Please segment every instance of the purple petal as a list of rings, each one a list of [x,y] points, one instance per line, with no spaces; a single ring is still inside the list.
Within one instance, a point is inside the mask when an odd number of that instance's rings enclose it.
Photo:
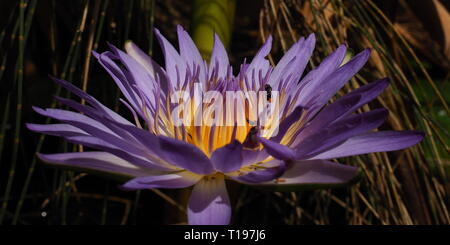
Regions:
[[[311,126],[306,128],[298,137],[305,137],[309,136],[308,132],[313,132],[320,128],[324,127],[345,117],[357,110],[358,108],[374,99],[387,87],[388,83],[388,79],[385,78],[361,87],[344,96],[325,108],[310,122]]]
[[[345,96],[360,95],[361,95],[361,100],[354,106],[356,107],[360,107],[365,104],[366,104],[377,97],[377,96],[381,94],[389,84],[389,80],[388,78],[385,78],[372,82],[366,85],[360,87],[352,91]]]
[[[223,79],[225,78],[227,74],[227,70],[229,66],[229,62],[228,57],[226,50],[221,41],[219,36],[216,34],[214,34],[214,45],[211,56],[209,68],[210,74],[208,74],[208,77],[210,77],[212,72],[214,68],[217,69],[218,74],[218,78],[222,78]]]
[[[139,88],[135,83],[129,71],[122,67],[119,67],[113,60],[118,59],[118,57],[111,52],[105,52],[101,54],[94,53],[94,55],[98,60],[99,62],[111,76],[135,112],[143,119],[147,121],[150,126],[152,126],[153,122],[152,123],[153,117],[147,117],[143,110],[146,108],[146,104],[150,104],[150,102],[147,102],[148,98],[144,96]]]
[[[266,57],[270,52],[272,45],[272,36],[269,36],[266,41],[263,45],[258,51],[250,64],[249,70],[251,66],[252,67],[256,68],[258,67],[258,63]]]
[[[357,176],[358,168],[329,161],[323,160],[309,160],[307,161],[301,161],[293,162],[292,164],[280,178],[275,181],[259,183],[254,186],[263,187],[270,187],[275,189],[273,190],[285,190],[292,191],[296,189],[306,188],[309,186],[313,186],[316,188],[323,186],[324,187],[333,187],[333,185],[341,185],[349,182]]]
[[[345,45],[341,45],[331,54],[322,61],[319,66],[310,72],[300,81],[298,89],[301,90],[300,95],[296,101],[294,101],[296,106],[301,105],[305,106],[310,99],[316,96],[315,91],[319,91],[322,85],[324,78],[328,77],[331,73],[335,71],[341,64],[344,58],[346,53],[346,49]],[[293,93],[296,94],[298,90],[293,90]]]
[[[63,104],[68,106],[90,117],[94,120],[98,122],[109,129],[108,133],[115,132],[112,134],[120,137],[125,140],[130,141],[126,143],[134,143],[137,141],[129,135],[128,131],[117,127],[117,125],[125,125],[131,127],[136,127],[133,125],[127,124],[123,124],[109,117],[103,113],[92,108],[69,99],[67,99],[55,96],[56,100],[57,100]],[[71,124],[76,126],[82,129],[87,127],[92,128],[90,124],[86,124],[82,122],[75,122],[71,120],[66,120]],[[107,140],[107,138],[103,138],[100,134],[96,134],[97,128],[94,127],[93,130],[88,130],[89,133]]]
[[[123,65],[126,69],[122,69],[124,74],[131,84],[135,84],[143,91],[144,91],[143,95],[147,98],[150,103],[149,107],[154,107],[156,102],[156,96],[155,96],[157,88],[156,80],[154,78],[154,74],[148,73],[146,69],[138,62],[133,58],[113,45],[109,45],[111,49],[114,53],[120,60]]]
[[[235,140],[233,142],[215,150],[211,156],[211,161],[215,169],[223,173],[231,172],[237,170],[242,166],[243,160],[242,152],[243,148],[242,144],[239,141]]]
[[[270,53],[270,52],[272,44],[272,36],[269,36],[265,43],[263,45],[257,53],[251,62],[245,70],[245,73],[250,79],[254,72],[255,75],[259,73],[260,69],[262,72],[262,74],[265,74],[268,70],[270,68],[270,64],[268,60],[264,58]],[[257,81],[254,81],[251,79],[252,83]]]
[[[381,125],[385,120],[387,116],[387,110],[383,109],[377,109],[365,113],[352,115],[329,126],[320,130],[306,139],[296,138],[302,141],[297,145],[293,144],[297,150],[296,155],[297,153],[296,159],[306,159],[338,145],[342,143],[346,140],[352,137],[369,131]]]
[[[173,166],[169,165],[159,159],[152,158],[150,154],[146,156],[142,156],[132,154],[109,143],[105,141],[92,136],[75,136],[71,137],[66,137],[65,140],[72,143],[76,144],[80,144],[85,146],[91,148],[104,151],[110,153],[144,168],[152,169],[160,171],[171,171],[178,170]]]
[[[244,148],[242,152],[243,158],[243,163],[242,165],[244,166],[255,163],[260,162],[270,156],[264,148],[261,150],[258,149],[254,150],[250,149],[246,149]]]
[[[192,225],[228,225],[231,217],[231,211],[230,202],[223,177],[219,177],[215,178],[204,178],[195,185],[190,196],[188,207],[188,222]]]
[[[118,65],[113,61],[111,57],[116,57],[110,52],[105,52],[101,54],[94,53],[94,57],[96,57],[98,61],[113,79],[116,84],[119,88],[124,96],[134,109],[136,112],[140,112],[141,108],[140,105],[142,104],[141,100],[138,95],[134,90],[134,89],[127,79],[124,73]]]
[[[262,137],[259,137],[259,140],[263,145],[268,153],[275,158],[281,160],[291,160],[295,158],[295,151],[287,146],[278,143],[270,140],[268,140]]]
[[[114,132],[113,132],[105,126],[97,121],[82,114],[70,111],[57,109],[49,109],[51,108],[45,109],[45,110],[38,107],[31,107],[38,113],[44,116],[45,116],[62,121],[67,122],[77,122],[86,124],[109,133],[114,134]]]
[[[286,178],[287,183],[342,183],[346,182],[350,180],[354,177],[357,172],[357,167],[346,165],[341,164],[329,161],[319,160],[313,160],[311,161],[304,161],[294,162],[291,168],[288,168],[285,173],[281,178]]]
[[[110,145],[114,145],[114,147],[145,158],[152,158],[153,161],[160,162],[160,165],[171,168],[167,164],[157,160],[161,154],[159,150],[159,142],[158,138],[147,131],[138,128],[133,125],[123,124],[117,122],[103,115],[99,115],[89,107],[80,104],[74,101],[61,98],[58,98],[59,101],[92,117],[103,126],[107,128],[107,130],[101,128],[97,128],[85,123],[82,121],[75,121],[68,119],[59,119],[77,127],[97,138],[106,142]],[[106,150],[101,148],[95,147],[97,149]]]
[[[27,123],[26,125],[28,129],[32,131],[54,136],[65,137],[76,136],[87,135],[87,133],[73,126],[66,124],[48,124],[44,125]]]
[[[115,112],[105,106],[98,101],[93,97],[77,87],[67,81],[51,77],[52,80],[58,84],[62,86],[72,93],[81,98],[85,100],[91,105],[104,114],[109,116],[112,119],[118,122],[129,125],[133,125],[130,122]]]
[[[184,59],[192,71],[195,69],[194,65],[200,68],[199,75],[199,79],[203,84],[206,77],[206,71],[205,64],[198,49],[189,35],[183,28],[181,25],[177,25],[177,31],[179,44],[180,54]]]
[[[215,171],[208,157],[198,148],[194,145],[178,140],[171,138],[163,136],[159,136],[158,135],[161,149],[164,155],[164,159],[174,165],[185,169],[195,173],[202,174],[209,174]]]
[[[292,83],[284,85],[288,87],[288,91],[292,86],[296,86],[311,56],[314,49],[316,39],[314,34],[310,34],[306,40],[302,41],[302,39],[295,44],[288,51],[282,58],[273,71],[269,80],[269,84],[274,88],[279,83],[282,77],[287,77],[292,74]]]
[[[270,87],[275,87],[275,84],[278,84],[281,78],[286,71],[290,64],[294,63],[301,47],[305,47],[303,45],[305,41],[304,37],[301,37],[295,44],[291,46],[288,51],[287,51],[276,65],[273,70],[270,76],[270,78],[268,84],[272,86]]]
[[[311,107],[312,103],[317,106],[321,106],[325,104],[337,91],[343,87],[345,83],[355,75],[363,66],[367,61],[370,55],[370,49],[366,49],[354,57],[347,63],[342,66],[325,78],[323,82],[316,89],[318,90],[311,91],[312,93],[308,101],[305,101],[305,106]],[[302,97],[303,93],[299,95]]]
[[[132,57],[138,62],[147,70],[149,75],[154,79],[158,78],[157,77],[161,80],[159,86],[161,87],[163,94],[167,95],[168,94],[167,87],[167,82],[166,75],[161,66],[154,61],[151,57],[144,52],[137,46],[132,42],[131,41],[127,41],[125,45],[125,49],[128,55]]]
[[[159,146],[159,140],[157,136],[153,134],[148,131],[134,126],[128,125],[118,124],[113,125],[125,131],[131,135],[143,146],[150,152],[153,154],[158,155],[162,155],[162,153]]]
[[[326,106],[314,119],[307,123],[297,137],[302,138],[306,138],[317,132],[321,129],[331,124],[344,116],[348,115],[351,111],[358,103],[361,99],[361,95],[357,94],[347,95],[336,101],[330,105]]]
[[[64,165],[81,169],[88,169],[115,174],[123,175],[131,177],[139,177],[157,174],[160,174],[160,172],[145,168],[132,164],[132,162],[127,161],[112,154],[105,152],[78,152],[76,153],[46,154],[38,154],[39,158],[44,161],[53,164],[60,165]]]
[[[165,70],[169,79],[169,87],[175,87],[176,90],[178,87],[174,85],[179,85],[180,81],[177,80],[177,69],[179,74],[180,79],[184,79],[186,70],[186,63],[185,61],[176,50],[160,32],[159,30],[155,28],[155,34],[159,42],[164,55],[165,61]]]
[[[286,169],[286,165],[284,161],[278,161],[277,166],[249,172],[247,174],[237,177],[233,177],[231,176],[229,177],[239,182],[242,182],[247,184],[251,184],[265,182],[273,180],[280,177],[285,171]]]
[[[136,190],[143,189],[162,188],[173,189],[190,187],[199,181],[203,176],[188,172],[185,171],[177,173],[160,175],[153,176],[149,176],[134,178],[120,187],[125,190]]]
[[[119,135],[123,135],[127,132],[120,132],[120,129],[112,130],[105,126],[107,122],[106,120],[101,123],[97,121],[79,113],[75,113],[70,111],[59,110],[53,109],[41,110],[38,108],[34,109],[41,114],[50,117],[60,120],[76,127],[88,133],[93,136],[108,142],[108,143],[128,152],[136,155],[145,156],[148,154],[144,147],[129,140],[122,139]]]
[[[395,151],[407,148],[416,144],[422,140],[424,136],[423,132],[411,131],[379,131],[353,137],[349,139],[342,144],[334,148],[315,156],[310,159],[330,159],[377,152]]]
[[[302,115],[304,111],[304,107],[298,106],[280,123],[278,131],[276,135],[272,135],[272,138],[269,139],[273,141],[279,143],[283,138],[291,126],[299,120]]]
[[[172,168],[176,166],[183,168],[180,164],[184,164],[179,162],[174,161],[171,157],[166,157],[167,151],[161,148],[161,140],[160,138],[165,136],[159,137],[147,131],[133,126],[116,123],[108,121],[105,121],[105,124],[112,128],[116,132],[125,131],[133,138],[127,141],[131,142],[128,144],[134,143],[136,148],[140,148],[145,149],[146,157],[162,166]],[[197,148],[190,144],[180,141],[179,140],[180,144],[186,144],[188,148],[185,150],[189,151],[190,147]],[[194,149],[190,154],[197,154]],[[122,148],[127,148],[127,146],[122,146]],[[200,154],[202,156],[204,155],[201,151]],[[173,139],[172,140],[176,141],[178,140]],[[200,165],[196,167],[202,167]]]
[[[131,41],[127,41],[125,44],[125,49],[128,55],[129,55],[142,65],[147,71],[150,76],[154,79],[155,78],[154,63],[150,57],[146,54],[137,46]]]

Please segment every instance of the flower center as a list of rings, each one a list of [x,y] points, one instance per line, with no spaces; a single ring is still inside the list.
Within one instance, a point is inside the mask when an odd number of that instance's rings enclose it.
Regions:
[[[271,69],[263,70],[250,69],[247,65],[242,65],[239,76],[233,76],[230,68],[225,77],[219,77],[215,67],[205,82],[199,77],[199,67],[194,67],[191,72],[187,72],[183,83],[177,82],[175,87],[171,87],[164,99],[166,100],[165,107],[161,105],[161,94],[155,95],[158,102],[154,109],[142,108],[149,125],[149,131],[182,140],[195,145],[208,156],[215,150],[226,145],[236,139],[248,147],[255,149],[260,146],[255,139],[257,135],[252,130],[256,129],[259,135],[266,138],[274,137],[278,132],[279,123],[291,109],[289,105],[286,90],[282,87],[273,88],[267,83],[271,73]],[[275,91],[279,88],[283,91]],[[178,79],[182,80],[181,75]]]
[[[203,178],[204,181],[214,181],[218,179],[224,179],[224,174],[220,172],[216,172],[216,173],[208,175],[205,175]]]

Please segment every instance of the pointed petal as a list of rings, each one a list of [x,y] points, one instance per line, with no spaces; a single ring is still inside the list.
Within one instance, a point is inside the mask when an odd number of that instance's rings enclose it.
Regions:
[[[203,176],[188,172],[185,171],[177,173],[160,175],[153,176],[149,176],[134,178],[120,187],[125,190],[136,190],[143,189],[162,188],[173,189],[190,187],[199,181]]]
[[[251,79],[252,74],[258,75],[260,70],[263,72],[262,74],[266,73],[270,67],[270,65],[269,61],[265,58],[270,52],[272,44],[272,36],[269,36],[265,43],[263,45],[252,60],[245,71],[246,75]],[[252,80],[251,80],[253,82],[257,82]]]
[[[312,105],[318,106],[318,110],[340,89],[360,70],[367,61],[370,55],[370,49],[366,49],[354,57],[347,63],[326,77],[320,84],[320,86],[316,86],[315,90],[309,91],[313,94],[309,94],[309,100],[305,101],[304,105],[308,107],[312,107]],[[300,97],[304,95],[302,90]]]
[[[297,138],[302,140],[299,145],[295,145],[296,153],[296,159],[306,159],[327,150],[337,146],[350,138],[367,132],[376,128],[384,122],[387,116],[387,110],[383,109],[377,109],[365,113],[352,115],[329,126],[320,130],[309,137],[305,139]]]
[[[133,125],[133,124],[112,110],[106,107],[93,97],[77,87],[70,83],[64,80],[59,79],[52,77],[50,77],[53,81],[59,85],[60,85],[72,93],[88,102],[93,107],[107,115],[112,119],[118,122],[129,125]]]
[[[76,144],[80,144],[90,148],[99,150],[107,152],[133,163],[135,165],[148,169],[152,169],[160,171],[169,171],[180,170],[172,166],[167,164],[158,159],[150,159],[151,155],[146,156],[142,156],[132,154],[109,143],[103,140],[96,138],[92,136],[75,136],[64,138],[69,142]]]
[[[202,174],[209,174],[215,171],[208,157],[198,148],[195,145],[171,138],[163,136],[158,136],[159,140],[161,149],[164,155],[164,159],[174,165],[185,169],[195,173]]]
[[[343,116],[348,115],[347,111],[354,107],[361,99],[361,95],[355,94],[353,95],[347,95],[331,104],[325,107],[314,119],[307,123],[297,137],[300,138],[306,138],[308,137],[336,121]]]
[[[115,175],[121,175],[127,178],[147,176],[150,175],[159,174],[162,172],[148,169],[132,164],[132,163],[107,152],[77,152],[75,153],[47,154],[38,154],[40,159],[48,163],[55,165],[64,166],[82,171],[87,171],[94,170],[94,172],[103,172]]]
[[[126,140],[118,135],[126,135],[128,132],[121,132],[120,128],[115,128],[114,132],[106,126],[108,121],[104,120],[101,122],[88,117],[82,114],[69,111],[54,109],[50,109],[44,110],[37,108],[35,108],[36,111],[43,115],[57,119],[67,123],[80,129],[99,139],[101,139],[118,148],[130,153],[141,156],[146,156],[147,152],[142,146],[138,144],[134,141]]]
[[[204,80],[206,75],[206,71],[203,60],[199,51],[192,39],[189,35],[183,28],[181,25],[177,25],[178,42],[179,42],[180,53],[181,57],[183,57],[187,64],[191,69],[191,70],[195,70],[194,69],[193,65],[199,66],[200,70],[199,78],[200,80]]]
[[[353,137],[349,139],[342,144],[336,147],[311,158],[312,159],[330,159],[377,152],[395,151],[407,148],[418,143],[423,139],[424,135],[422,132],[412,131],[379,131]]]
[[[184,59],[180,55],[172,45],[160,32],[156,27],[155,30],[155,34],[159,42],[164,55],[165,61],[165,70],[169,79],[169,87],[177,89],[179,88],[175,85],[179,85],[180,81],[177,80],[177,71],[178,69],[179,78],[184,80],[186,69],[186,63]]]
[[[98,54],[94,52],[93,54],[97,59],[98,61],[113,79],[116,84],[119,88],[127,100],[133,107],[135,111],[139,113],[141,109],[140,106],[142,102],[138,95],[134,90],[134,89],[127,79],[124,73],[118,65],[111,59],[116,57],[110,52],[103,52],[102,54]]]
[[[239,141],[235,140],[233,142],[215,150],[211,155],[211,161],[215,169],[223,173],[231,172],[237,170],[242,166],[243,160],[242,152],[243,148],[242,144]]]
[[[104,126],[109,129],[108,133],[119,136],[125,140],[132,141],[130,142],[135,142],[134,138],[129,135],[127,131],[119,129],[114,125],[126,125],[132,127],[137,127],[131,124],[123,124],[109,117],[100,111],[95,110],[95,109],[85,105],[79,103],[72,100],[59,97],[55,95],[55,99],[63,104],[68,106],[74,109],[96,121]],[[68,120],[68,123],[73,125],[81,129],[88,127],[89,128],[94,128],[94,131],[90,130],[83,130],[93,135],[100,136],[94,132],[99,128],[95,127],[91,127],[91,124],[87,124],[81,121],[76,121]]]
[[[82,130],[70,125],[66,124],[47,124],[43,125],[39,124],[35,124],[27,123],[26,125],[29,130],[49,135],[64,137],[76,136],[87,135],[87,133]]]
[[[369,102],[374,99],[387,87],[388,83],[388,79],[385,78],[361,87],[353,91],[339,99],[330,105],[325,107],[310,123],[310,126],[305,128],[298,136],[304,138],[309,136],[311,132],[314,132],[347,116],[355,111],[363,105]]]
[[[269,36],[266,41],[261,48],[260,48],[250,64],[250,66],[258,67],[257,65],[260,60],[261,62],[261,59],[264,59],[270,52],[272,45],[272,36]]]
[[[145,68],[150,76],[155,80],[158,76],[160,80],[160,86],[162,90],[165,95],[168,94],[167,87],[167,82],[166,75],[161,66],[154,61],[151,57],[144,52],[136,45],[131,41],[127,41],[125,44],[125,49],[128,55],[129,55],[133,58]]]
[[[346,49],[345,45],[341,45],[331,54],[322,61],[318,67],[311,71],[300,81],[298,89],[300,90],[300,95],[296,101],[294,102],[296,106],[301,105],[305,106],[310,99],[316,95],[315,91],[319,91],[324,79],[337,69],[342,62],[344,58],[346,53]]]
[[[258,149],[254,150],[250,149],[246,149],[244,148],[242,152],[243,158],[243,166],[260,162],[270,156],[264,148],[261,150]]]
[[[281,160],[291,160],[295,158],[295,151],[287,146],[278,143],[270,140],[268,140],[262,137],[259,137],[259,140],[263,145],[268,153],[275,158]]]
[[[275,87],[279,83],[281,78],[286,76],[292,75],[292,84],[286,84],[286,86],[292,86],[297,84],[311,56],[314,49],[316,39],[314,34],[310,34],[307,39],[303,41],[303,39],[300,40],[290,48],[278,63],[274,69],[269,80],[269,85]]]
[[[358,168],[329,161],[321,160],[310,160],[306,161],[301,161],[293,162],[292,164],[281,177],[275,181],[266,182],[254,184],[255,187],[278,191],[293,191],[314,189],[339,187],[352,182],[358,176]]]
[[[201,57],[199,50],[198,50],[193,41],[189,35],[183,28],[181,25],[177,25],[177,31],[179,44],[180,52],[181,56],[187,61],[187,60],[191,60],[195,62],[197,64],[201,64],[203,60]],[[190,62],[187,63],[190,65]]]
[[[386,88],[389,84],[389,78],[384,78],[370,83],[366,85],[360,87],[352,91],[345,96],[361,95],[361,100],[352,108],[349,110],[352,112],[357,108],[358,108],[366,104],[374,99],[382,93]],[[346,96],[342,97],[343,98]]]
[[[209,66],[209,70],[210,74],[208,74],[208,77],[210,77],[213,70],[216,66],[217,64],[218,73],[218,77],[223,79],[225,78],[227,74],[227,70],[229,66],[229,61],[227,53],[225,48],[221,41],[219,36],[216,33],[214,36],[214,46],[213,48]]]
[[[132,57],[133,58],[145,68],[150,76],[154,79],[155,77],[155,72],[153,67],[153,63],[150,57],[146,54],[136,45],[131,41],[126,41],[125,45],[125,49],[128,55]]]
[[[52,109],[50,108],[44,109],[37,107],[32,106],[33,110],[38,113],[44,116],[45,116],[65,122],[74,122],[83,123],[92,127],[102,130],[109,133],[114,134],[112,131],[102,124],[97,121],[82,114],[71,111],[64,110],[58,109]]]
[[[293,63],[295,61],[300,48],[304,43],[305,41],[304,37],[301,37],[295,44],[290,47],[288,51],[287,51],[276,65],[273,70],[270,76],[270,78],[268,84],[272,86],[270,87],[275,87],[275,84],[279,83],[279,79],[280,80],[282,75],[285,74],[286,70],[287,69],[289,64]]]
[[[230,176],[230,179],[231,178],[239,182],[246,184],[251,184],[265,182],[273,180],[278,178],[284,173],[286,169],[286,165],[284,161],[279,161],[277,160],[274,164],[273,162],[274,167],[264,168],[266,169],[257,170],[249,172],[246,174],[241,176],[235,177]]]
[[[155,100],[156,96],[155,96],[157,88],[156,82],[152,74],[148,73],[144,66],[143,66],[137,61],[129,55],[121,50],[117,48],[113,45],[109,45],[111,49],[121,62],[126,69],[122,69],[125,76],[131,84],[138,86],[141,91],[143,91],[143,94],[150,103],[149,108],[153,108],[156,102]]]
[[[208,179],[204,178],[195,185],[190,196],[188,207],[188,222],[192,225],[228,225],[231,217],[231,211],[230,202],[223,177],[219,177],[214,179]]]
[[[162,153],[159,146],[159,140],[157,136],[146,130],[139,128],[135,126],[119,124],[117,124],[113,125],[125,131],[131,135],[143,146],[150,152],[155,155],[162,155]]]
[[[283,138],[291,126],[299,120],[302,115],[304,111],[304,107],[298,106],[280,123],[279,128],[276,135],[272,135],[271,138],[272,141],[279,143]]]

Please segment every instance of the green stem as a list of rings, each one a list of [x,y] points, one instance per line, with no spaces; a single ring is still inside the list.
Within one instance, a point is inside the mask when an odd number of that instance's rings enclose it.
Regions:
[[[9,91],[6,100],[3,115],[2,122],[0,130],[0,159],[3,153],[4,142],[6,137],[6,126],[9,119],[11,95],[11,91]],[[10,50],[13,46],[19,27],[19,23],[20,21],[19,20],[15,22],[11,35],[11,42],[9,46]],[[2,78],[6,69],[6,64],[8,56],[6,51],[5,54],[2,59],[2,63],[0,66],[0,82]],[[0,44],[1,44],[6,28],[5,29],[0,36]],[[15,75],[13,81],[14,79],[13,88],[15,85],[16,80],[16,76]]]
[[[68,52],[66,61],[65,61],[61,75],[60,74],[61,79],[66,79],[68,72],[71,78],[73,72],[68,71],[75,69],[71,65],[78,55],[81,44],[81,39],[84,28],[83,17],[79,21],[77,30],[72,40],[71,45]],[[24,198],[28,190],[35,168],[37,161],[37,156],[36,153],[33,157],[30,167],[28,169],[27,175],[21,192],[20,197],[15,210],[12,224],[17,224],[18,220],[24,200]],[[43,145],[46,136],[45,134],[41,134],[38,141],[35,152],[39,153]],[[61,88],[59,85],[56,90],[55,95],[59,96],[61,92]],[[45,124],[49,124],[51,120],[50,118],[46,118]],[[56,102],[52,102],[50,107],[53,108],[56,106]]]
[[[229,50],[231,41],[233,21],[235,12],[236,2],[235,0],[194,0],[194,4],[192,16],[191,36],[199,49],[204,59],[209,59],[213,48],[214,38],[214,33],[217,33],[227,50]]]
[[[2,122],[0,128],[0,158],[1,158],[3,151],[4,142],[5,138],[5,134],[7,123],[9,118],[10,104],[10,93],[8,93],[5,106],[5,109],[3,113]]]
[[[157,0],[148,0],[150,1],[146,1],[147,9],[150,11],[148,19],[148,23],[147,21],[149,27],[147,28],[148,32],[149,49],[148,52],[149,55],[152,56],[153,38],[154,22],[154,17],[155,1]]]
[[[4,223],[3,222],[4,216],[7,210],[8,200],[11,190],[13,181],[15,174],[15,169],[17,161],[18,156],[18,152],[20,140],[21,119],[22,113],[22,105],[23,83],[23,66],[25,43],[25,10],[27,6],[27,2],[25,0],[21,0],[19,7],[19,35],[18,39],[19,45],[19,52],[17,62],[17,106],[15,122],[16,122],[14,136],[11,166],[9,172],[7,184],[5,192],[5,199],[2,204],[2,207],[0,213],[0,224]]]

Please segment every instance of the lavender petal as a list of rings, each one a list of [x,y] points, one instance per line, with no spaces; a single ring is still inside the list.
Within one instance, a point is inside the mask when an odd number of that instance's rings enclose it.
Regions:
[[[231,172],[237,170],[242,166],[243,160],[242,152],[243,148],[242,144],[239,141],[235,140],[234,141],[222,147],[215,150],[211,155],[211,161],[215,169],[223,173]]]
[[[191,186],[198,182],[203,176],[184,171],[184,172],[160,175],[140,177],[135,178],[125,183],[125,184],[120,187],[125,190],[136,190],[143,189],[162,188],[171,189],[186,188]]]
[[[258,183],[254,183],[253,186],[275,191],[293,191],[314,189],[339,187],[351,183],[358,175],[358,168],[329,161],[321,160],[309,160],[307,161],[299,161],[291,163],[290,167],[288,167],[285,173],[276,180]]]
[[[230,223],[231,213],[231,209],[230,202],[223,177],[219,178],[209,179],[204,178],[195,185],[190,196],[188,207],[188,222],[192,225],[227,225]]]
[[[377,152],[381,152],[394,151],[404,149],[419,143],[423,139],[424,135],[422,132],[412,131],[380,131],[361,135],[350,138],[342,144],[338,146],[313,157],[310,159],[330,159]]]
[[[85,171],[93,170],[118,175],[123,175],[129,178],[136,177],[141,177],[150,175],[161,174],[161,171],[156,171],[136,165],[132,163],[107,152],[77,152],[75,153],[45,154],[38,154],[39,158],[44,161],[53,165],[64,166],[75,168],[78,170]]]
[[[209,159],[200,149],[193,145],[182,141],[167,137],[163,136],[158,136],[160,144],[161,151],[163,152],[165,160],[174,165],[185,169],[195,173],[202,174],[209,174],[215,171],[214,170],[213,166]]]

